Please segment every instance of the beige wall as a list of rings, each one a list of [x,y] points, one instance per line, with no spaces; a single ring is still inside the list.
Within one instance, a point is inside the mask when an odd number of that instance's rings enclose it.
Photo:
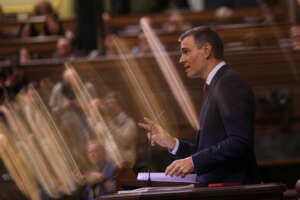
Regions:
[[[2,7],[5,13],[18,13],[22,15],[27,14],[31,12],[33,7],[36,3],[40,1],[41,0],[0,0],[0,5],[2,5]],[[74,15],[73,8],[73,0],[49,0],[53,5],[56,10],[57,10],[61,17],[70,17]]]

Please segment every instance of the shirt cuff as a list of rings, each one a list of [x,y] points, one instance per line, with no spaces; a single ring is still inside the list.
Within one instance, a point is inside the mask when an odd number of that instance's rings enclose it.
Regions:
[[[176,137],[176,143],[173,149],[169,149],[169,152],[174,155],[177,153],[179,146],[179,141]]]

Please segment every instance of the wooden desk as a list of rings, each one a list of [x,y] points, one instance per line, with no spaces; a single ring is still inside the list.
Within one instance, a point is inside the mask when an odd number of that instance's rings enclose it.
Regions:
[[[217,200],[252,200],[283,200],[283,193],[285,190],[285,186],[281,184],[261,184],[259,185],[248,185],[228,187],[218,187],[212,188],[204,187],[196,188],[186,191],[187,190],[182,191],[160,192],[150,192],[130,194],[119,194],[107,195],[103,196],[98,200],[115,200],[138,199],[148,200],[157,199],[161,200],[168,199],[183,199],[196,200],[200,199]]]
[[[16,39],[0,40],[0,59],[9,56],[16,55],[22,47],[26,47],[31,53],[37,53],[42,57],[46,57],[50,58],[53,53],[54,53],[56,49],[56,45],[57,41],[60,37],[61,36],[40,36],[36,37],[32,37],[27,39]]]
[[[34,16],[36,17],[32,17],[27,20],[20,20],[22,21],[16,20],[11,20],[1,21],[0,24],[0,32],[14,33],[16,34],[23,23],[32,23],[40,34],[41,34],[44,32],[43,27],[44,22],[46,21],[46,17],[42,16]],[[75,18],[62,18],[61,21],[65,30],[70,30],[74,31],[76,27],[77,24]]]

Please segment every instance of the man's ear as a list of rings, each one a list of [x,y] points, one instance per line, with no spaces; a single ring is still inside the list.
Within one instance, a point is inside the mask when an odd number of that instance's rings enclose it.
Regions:
[[[205,43],[203,47],[204,53],[204,55],[206,59],[209,59],[212,55],[212,48],[211,44],[207,43],[206,44]]]

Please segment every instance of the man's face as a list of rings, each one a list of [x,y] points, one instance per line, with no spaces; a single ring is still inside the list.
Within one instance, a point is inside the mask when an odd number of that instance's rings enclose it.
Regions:
[[[87,147],[87,151],[89,160],[95,167],[99,167],[100,166],[104,163],[105,155],[105,151],[103,147],[104,146],[102,146],[96,142],[90,142]]]
[[[181,43],[181,56],[179,62],[184,65],[185,71],[188,77],[191,78],[195,78],[199,77],[205,79],[204,74],[207,68],[208,64],[207,58],[208,58],[207,52],[205,48],[206,44],[202,46],[204,47],[199,48],[195,42],[194,37],[192,36],[186,36]]]
[[[55,35],[59,34],[59,30],[60,26],[59,28],[59,23],[52,18],[50,16],[47,20],[47,23],[49,31],[51,34],[51,35]]]
[[[66,39],[60,39],[57,44],[57,51],[59,56],[65,58],[69,57],[72,51],[72,49],[70,45]]]

